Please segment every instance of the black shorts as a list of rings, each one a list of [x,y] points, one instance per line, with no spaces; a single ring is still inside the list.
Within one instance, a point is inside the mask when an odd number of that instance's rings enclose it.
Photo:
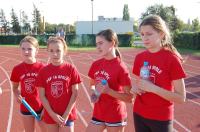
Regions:
[[[134,122],[135,132],[173,132],[173,122],[172,120],[164,121],[153,120],[145,118],[135,113],[133,113]]]
[[[20,111],[22,115],[32,115],[31,112],[27,111],[29,112],[26,112]],[[35,111],[37,115],[38,113],[38,116],[40,116],[42,112],[43,109],[39,110],[41,111]]]
[[[117,122],[107,122],[99,120],[93,117],[91,121],[92,124],[98,125],[102,125],[110,127],[114,127],[125,126],[127,125],[127,121],[126,120]]]

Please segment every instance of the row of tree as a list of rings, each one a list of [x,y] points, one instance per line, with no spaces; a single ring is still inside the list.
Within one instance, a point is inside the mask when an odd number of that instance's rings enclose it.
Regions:
[[[172,6],[166,7],[161,4],[156,4],[152,6],[150,6],[148,7],[145,12],[141,14],[141,18],[139,19],[141,20],[146,16],[151,14],[155,14],[161,16],[163,20],[165,20],[167,23],[171,31],[190,32],[196,32],[200,31],[200,23],[198,18],[196,18],[193,20],[188,19],[188,21],[189,22],[185,23],[180,19],[176,16],[176,10],[174,6]],[[137,21],[133,29],[137,30]]]
[[[17,14],[13,8],[11,9],[10,18],[11,18],[9,22],[8,20],[3,9],[0,9],[0,34],[40,34],[49,33],[47,34],[55,33],[60,29],[58,28],[62,28],[68,33],[75,32],[75,29],[73,25],[67,24],[51,24],[47,22],[44,21],[44,16],[42,17],[40,12],[38,8],[34,5],[33,6],[32,18],[30,19],[29,20],[28,16],[25,11],[20,10],[20,15],[18,18]]]
[[[44,21],[44,17],[41,17],[41,14],[38,8],[34,5],[33,6],[32,19],[30,20],[25,12],[20,10],[20,17],[18,18],[14,9],[12,7],[11,12],[11,21],[9,22],[6,17],[3,9],[0,9],[0,33],[9,34],[7,33],[22,34],[30,34],[30,33],[34,34],[38,34],[49,33],[47,34],[55,33],[60,29],[58,28],[62,28],[64,29],[66,33],[75,33],[75,26],[73,25],[67,24],[51,24],[47,22]],[[141,16],[140,20],[134,22],[133,27],[134,31],[137,31],[138,24],[141,19],[150,14],[156,14],[161,16],[168,24],[171,31],[188,31],[193,32],[200,31],[200,23],[197,17],[196,19],[195,19],[190,22],[188,19],[188,23],[185,23],[176,16],[176,9],[172,6],[166,7],[161,4],[154,4],[156,5],[149,6],[144,13],[141,14]],[[129,10],[127,4],[125,4],[123,10],[123,20],[128,21],[130,18]]]

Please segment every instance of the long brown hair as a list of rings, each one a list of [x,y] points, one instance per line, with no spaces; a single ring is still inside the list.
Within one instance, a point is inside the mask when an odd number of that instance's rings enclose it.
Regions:
[[[97,36],[101,36],[104,37],[107,41],[111,42],[114,41],[115,43],[114,48],[115,46],[115,51],[116,57],[117,55],[120,59],[121,58],[121,54],[118,48],[119,41],[118,40],[117,34],[112,30],[110,29],[105,29],[107,30],[103,30],[96,34],[96,38]]]
[[[169,28],[168,28],[166,23],[165,22],[160,16],[156,15],[150,15],[146,17],[145,17],[143,21],[141,22],[139,26],[139,31],[141,28],[141,26],[149,25],[153,27],[153,29],[160,33],[160,32],[165,34],[164,35],[164,36],[162,40],[161,41],[161,45],[163,48],[168,50],[175,54],[177,56],[178,56],[181,61],[183,61],[183,58],[182,57],[175,47],[174,47],[170,33]]]

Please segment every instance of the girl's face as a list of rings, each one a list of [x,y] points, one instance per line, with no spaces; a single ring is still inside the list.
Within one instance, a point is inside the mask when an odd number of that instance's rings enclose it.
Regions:
[[[113,49],[114,49],[114,45],[113,42],[111,42],[107,41],[104,37],[100,36],[97,36],[96,39],[96,48],[98,52],[101,57],[105,57],[110,56]]]
[[[145,47],[151,52],[156,52],[160,50],[161,48],[161,41],[163,37],[163,33],[161,33],[155,30],[155,28],[154,30],[152,26],[148,25],[143,25],[145,26],[141,26],[140,31],[141,37]]]
[[[48,45],[48,49],[50,60],[50,62],[54,65],[59,65],[63,63],[64,53],[65,55],[64,48],[64,47],[62,43],[60,42],[56,43],[51,43]]]
[[[21,53],[24,61],[28,63],[31,63],[36,61],[36,55],[38,51],[39,50],[30,43],[28,42],[23,42],[20,47],[21,49]]]

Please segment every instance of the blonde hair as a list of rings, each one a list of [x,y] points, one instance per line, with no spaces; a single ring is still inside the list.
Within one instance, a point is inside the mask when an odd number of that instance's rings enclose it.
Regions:
[[[49,37],[49,39],[47,41],[47,49],[50,44],[62,43],[64,48],[64,51],[66,54],[67,50],[67,44],[65,40],[61,37],[57,36],[53,37]]]
[[[107,30],[103,30],[96,34],[98,35],[95,36],[101,36],[105,38],[105,40],[109,41],[110,42],[114,41],[115,43],[114,47],[115,45],[115,51],[116,57],[117,55],[120,59],[121,57],[121,56],[120,52],[118,48],[119,41],[118,40],[117,34],[112,30],[110,29],[105,29]]]
[[[163,48],[168,50],[175,54],[178,58],[179,57],[180,60],[183,61],[183,58],[182,57],[175,47],[174,47],[170,33],[169,28],[168,28],[166,23],[165,22],[160,16],[156,15],[150,15],[146,17],[145,17],[143,21],[141,22],[139,26],[139,31],[141,28],[141,26],[149,25],[152,26],[153,29],[160,33],[160,32],[165,34],[164,35],[164,36],[162,40],[161,41],[161,45]]]
[[[21,48],[22,43],[27,42],[31,44],[32,45],[37,49],[39,48],[39,44],[37,39],[31,36],[27,36],[25,37],[21,40],[19,45],[20,45]]]

